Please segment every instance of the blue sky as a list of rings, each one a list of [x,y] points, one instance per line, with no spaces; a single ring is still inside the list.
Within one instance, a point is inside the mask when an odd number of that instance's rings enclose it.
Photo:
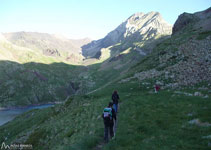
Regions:
[[[163,17],[168,23],[173,24],[181,13],[186,12],[191,13],[204,10],[211,6],[211,0],[141,0],[0,0],[0,32],[12,32],[23,31],[42,32],[54,34],[62,34],[71,38],[80,38],[89,37],[93,39],[97,39],[102,38],[109,32],[116,28],[120,24],[133,14],[137,12],[142,12],[147,13],[151,11],[156,11],[160,12]]]

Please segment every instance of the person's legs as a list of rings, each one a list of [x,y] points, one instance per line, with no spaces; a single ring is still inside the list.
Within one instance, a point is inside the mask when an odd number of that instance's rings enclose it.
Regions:
[[[110,124],[110,129],[109,127],[110,133],[110,137],[111,139],[114,135],[113,128],[114,124]]]
[[[118,104],[116,104],[116,113],[118,113]]]
[[[113,130],[113,131],[115,137],[116,129],[116,121],[114,121]]]
[[[109,126],[108,126],[104,124],[104,139],[107,144],[108,141],[108,134]]]
[[[117,104],[113,104],[114,109],[117,114]]]
[[[117,124],[117,121],[118,120],[114,121],[113,131],[114,133],[114,137],[116,133]]]

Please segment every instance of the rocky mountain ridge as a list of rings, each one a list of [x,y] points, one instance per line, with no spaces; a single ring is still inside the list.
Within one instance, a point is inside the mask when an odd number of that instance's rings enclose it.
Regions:
[[[128,82],[135,78],[142,82],[149,80],[153,80],[155,84],[157,82],[164,88],[181,88],[184,86],[193,86],[200,84],[204,84],[209,87],[211,86],[211,36],[211,27],[207,24],[211,22],[211,7],[206,10],[192,14],[185,13],[179,16],[178,19],[174,25],[173,34],[170,38],[165,40],[157,45],[154,49],[152,53],[147,56],[136,65],[136,73],[132,77],[121,80],[122,83]],[[145,69],[145,67],[149,69]]]
[[[211,25],[211,18],[210,20],[211,14],[211,7],[203,11],[194,13],[192,14],[188,13],[184,13],[179,16],[175,23],[173,27],[173,34],[174,34],[179,31],[180,31],[185,27],[188,25],[194,25],[193,28],[196,29],[196,30],[200,28],[203,31],[210,31],[211,29],[210,23]]]
[[[65,51],[73,53],[79,53],[80,51],[80,47],[85,44],[89,43],[92,40],[87,38],[75,40],[64,37],[54,34],[43,33],[33,32],[15,32],[11,33],[3,33],[3,35],[7,40],[16,45],[29,48],[35,48],[43,50],[48,48],[50,49],[55,48],[53,49],[58,49],[62,51]]]
[[[45,56],[59,57],[65,61],[75,64],[76,64],[82,61],[83,57],[81,54],[81,46],[90,42],[91,40],[87,38],[75,40],[70,39],[57,35],[50,34],[46,33],[30,32],[16,32],[12,33],[4,33],[1,35],[5,37],[3,38],[15,45],[33,50],[34,52],[38,52]],[[74,61],[69,60],[70,56],[71,58],[73,55],[75,60],[77,57],[77,61],[72,60]]]
[[[125,42],[129,43],[130,41],[137,42],[153,39],[161,35],[169,35],[171,34],[172,26],[166,22],[158,12],[150,12],[146,14],[142,13],[136,13],[128,18],[126,21],[121,24],[114,30],[109,33],[102,39],[95,41],[83,46],[82,48],[82,52],[85,57],[97,57],[95,56],[102,48],[106,48],[112,45],[114,45],[121,42]]]

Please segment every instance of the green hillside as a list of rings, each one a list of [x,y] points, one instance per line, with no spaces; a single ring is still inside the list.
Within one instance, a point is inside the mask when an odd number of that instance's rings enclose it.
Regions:
[[[86,39],[73,40],[57,35],[33,32],[25,32],[3,33],[0,34],[0,86],[0,107],[8,107],[23,106],[53,102],[60,102],[64,101],[69,97],[75,95],[80,95],[92,92],[108,85],[124,76],[129,69],[147,55],[151,53],[153,48],[159,43],[169,37],[173,27],[167,23],[158,12],[151,12],[146,14],[142,13],[136,13],[131,16],[115,29],[102,39],[91,42],[89,39],[85,38]],[[86,56],[85,53],[94,55],[97,57]],[[133,29],[130,27],[136,27]]]
[[[211,113],[209,108],[211,104],[209,100],[198,96],[186,96],[171,90],[162,90],[159,94],[154,94],[151,86],[140,86],[138,82],[132,81],[132,82],[121,84],[111,84],[105,88],[87,96],[70,98],[64,105],[58,105],[54,107],[43,110],[33,110],[18,117],[13,121],[1,127],[0,139],[1,142],[5,141],[7,143],[25,143],[32,144],[34,149],[46,149],[77,150],[94,149],[97,147],[103,147],[100,149],[113,149],[117,150],[140,149],[198,149],[209,149],[208,146],[210,139],[205,137],[210,135],[211,131],[210,124],[211,119],[209,114]],[[118,125],[115,140],[113,140],[106,145],[103,142],[103,121],[101,117],[102,110],[110,100],[110,95],[114,89],[118,89],[121,97],[120,110],[118,116]],[[199,119],[199,123],[194,123],[194,119]]]
[[[0,107],[7,107],[24,106],[34,104],[40,104],[52,102],[60,102],[65,100],[69,96],[85,94],[97,89],[120,78],[124,75],[127,70],[141,60],[146,55],[151,52],[152,47],[167,38],[169,36],[162,35],[149,40],[144,40],[140,42],[132,41],[122,42],[101,50],[100,58],[98,59],[91,58],[82,60],[82,55],[79,61],[74,54],[69,57],[71,59],[66,59],[66,51],[58,47],[58,51],[53,51],[62,55],[58,56],[51,51],[52,56],[44,55],[42,52],[42,48],[45,42],[39,42],[36,37],[47,39],[47,37],[51,37],[49,41],[55,41],[55,38],[47,34],[31,33],[14,33],[7,37],[10,41],[3,39],[0,40],[0,58],[2,58],[0,62],[1,67],[0,70],[0,82],[2,86],[0,88]],[[20,36],[24,39],[22,41],[16,38]],[[36,42],[32,41],[36,38]],[[27,37],[31,37],[28,40]],[[21,47],[26,46],[28,47]]]
[[[7,61],[1,61],[0,64],[1,68],[0,70],[1,78],[0,76],[1,85],[0,89],[1,93],[0,105],[1,107],[12,106],[18,106],[36,104],[52,102],[59,101],[64,101],[68,96],[80,91],[81,87],[79,80],[78,73],[82,71],[84,67],[71,66],[67,64],[61,63],[44,64],[31,62],[31,63],[20,64],[15,62]]]

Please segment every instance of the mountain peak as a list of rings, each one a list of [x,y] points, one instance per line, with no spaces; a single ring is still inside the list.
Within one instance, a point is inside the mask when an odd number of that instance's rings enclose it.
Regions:
[[[155,12],[153,11],[146,14],[145,14],[141,12],[140,13],[136,13],[127,19],[125,23],[126,25],[126,34],[124,34],[125,37],[129,36],[134,33],[138,31],[143,34],[145,34],[146,30],[150,28],[153,29],[159,29],[157,30],[159,34],[165,34],[166,31],[168,32],[166,34],[171,34],[171,25],[170,25],[164,20],[159,12]]]
[[[129,17],[126,21],[126,22],[129,21],[139,22],[144,20],[145,19],[150,19],[157,18],[161,17],[162,18],[160,13],[158,12],[152,11],[148,13],[146,13],[146,14],[142,12],[138,12]]]
[[[102,39],[93,42],[89,44],[82,47],[84,57],[95,57],[97,53],[102,49],[100,48],[105,48],[118,43],[126,40],[136,42],[140,42],[140,41],[152,39],[159,35],[170,35],[172,32],[172,26],[169,24],[164,20],[159,12],[152,11],[146,14],[142,12],[138,12],[129,17],[126,21],[121,24],[114,30],[109,33]]]
[[[147,16],[151,16],[156,15],[154,16],[158,15],[156,16],[162,15],[160,13],[155,11],[153,11],[146,13],[146,14],[142,12],[137,12],[135,13],[131,16],[128,18],[134,17],[138,17]]]
[[[142,12],[137,12],[135,13],[128,18],[135,17],[140,17],[144,15],[144,13]]]

